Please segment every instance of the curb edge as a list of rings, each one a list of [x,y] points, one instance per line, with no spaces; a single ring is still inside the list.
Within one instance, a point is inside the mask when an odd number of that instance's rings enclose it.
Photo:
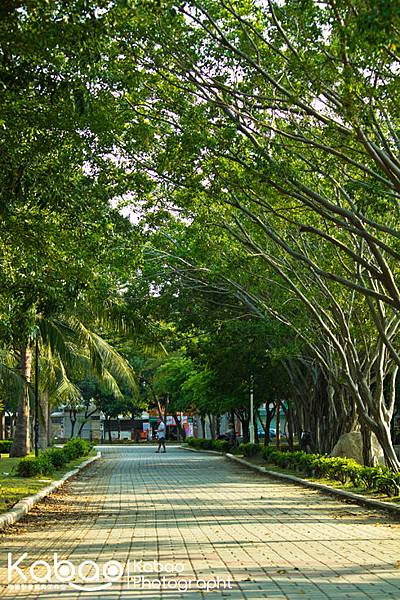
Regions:
[[[47,496],[60,487],[69,479],[80,472],[83,469],[101,457],[101,452],[97,452],[95,456],[91,457],[85,461],[76,468],[68,472],[59,480],[55,481],[35,494],[23,498],[14,505],[12,509],[0,515],[0,531],[6,527],[15,523],[28,513],[32,508]]]
[[[364,496],[343,490],[333,488],[327,485],[309,481],[295,476],[269,470],[264,467],[250,463],[244,459],[240,458],[229,453],[224,454],[230,460],[257,471],[272,478],[284,480],[290,483],[294,483],[320,491],[332,495],[340,497],[342,499],[347,499],[368,507],[391,512],[400,516],[400,506],[391,505],[390,503],[379,500],[366,498]]]

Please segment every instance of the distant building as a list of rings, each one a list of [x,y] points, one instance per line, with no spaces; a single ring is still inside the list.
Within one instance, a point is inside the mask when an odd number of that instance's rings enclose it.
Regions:
[[[102,436],[102,420],[104,417],[100,411],[96,411],[94,406],[85,411],[85,410],[70,413],[69,409],[63,408],[51,413],[50,420],[50,432],[53,439],[69,439],[72,435],[81,437],[85,439],[96,441],[100,441]],[[91,417],[85,417],[88,413]]]

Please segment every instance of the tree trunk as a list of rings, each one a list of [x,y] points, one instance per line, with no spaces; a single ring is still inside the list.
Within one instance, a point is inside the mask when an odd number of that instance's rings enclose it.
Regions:
[[[108,417],[106,423],[107,421],[107,426],[109,442],[111,443],[112,442],[111,427],[111,422],[110,417]]]
[[[202,433],[202,438],[205,439],[206,437],[206,423],[205,416],[203,415],[201,415],[200,418]]]
[[[48,392],[49,391],[45,390],[40,394],[39,399],[39,448],[43,450],[48,447],[49,423],[49,407]]]
[[[267,408],[266,421],[266,427],[265,434],[264,445],[269,445],[270,441],[270,432],[272,420],[274,417],[276,413],[276,406],[275,406],[271,409],[270,409],[268,404]]]
[[[131,414],[131,439],[133,439],[132,436],[135,430],[135,411],[132,411]],[[150,428],[150,425],[149,426]]]
[[[211,437],[211,439],[215,440],[215,427],[213,415],[209,414],[208,415],[209,422]]]
[[[51,408],[49,401],[47,404],[47,420],[48,424],[47,435],[47,443],[48,447],[52,445],[52,433]]]
[[[375,385],[375,394],[371,394],[368,379],[360,380],[360,397],[356,396],[356,400],[359,411],[359,418],[362,429],[365,425],[366,429],[374,432],[382,448],[387,466],[396,472],[400,471],[400,462],[394,450],[390,432],[390,426],[393,415],[395,392],[395,381],[394,378],[391,385],[392,389],[390,393],[391,399],[388,407],[385,400],[389,401],[389,398],[385,398],[383,391],[384,376],[381,371],[376,371],[375,376],[382,386]],[[392,373],[394,377],[397,373],[397,367]],[[363,408],[362,401],[367,408]]]
[[[72,409],[68,412],[70,413],[71,429],[71,433],[70,438],[72,439],[74,436],[74,432],[77,418],[76,415],[76,410]]]
[[[79,428],[77,435],[77,437],[81,437],[82,432],[83,428],[89,419],[90,418],[96,413],[97,409],[98,408],[95,409],[89,413],[86,411],[82,421]]]
[[[217,440],[220,434],[221,419],[220,415],[216,415],[215,420],[216,436]]]
[[[6,411],[2,410],[0,412],[0,439],[3,440],[5,439],[5,412]]]
[[[10,450],[10,457],[23,457],[30,453],[30,412],[29,389],[29,384],[31,380],[32,360],[32,348],[30,344],[26,344],[21,347],[21,373],[25,381],[24,389],[19,401],[16,424],[13,444]]]
[[[288,400],[287,413],[286,413],[288,432],[288,442],[289,450],[293,452],[294,446],[294,437],[293,416],[293,411],[292,404],[290,400]]]
[[[177,426],[178,437],[178,441],[185,440],[186,436],[186,434],[184,428],[183,428],[180,420],[178,420],[178,416],[176,412],[174,412],[173,415],[175,421]]]
[[[234,444],[236,445],[237,438],[236,431],[235,414],[233,410],[231,411],[230,412],[230,421],[231,419],[232,426],[233,436],[232,434]]]
[[[245,442],[249,442],[249,419],[244,417],[241,420],[239,416],[242,426],[243,436],[243,441]]]
[[[14,413],[10,415],[10,438],[13,439],[14,439],[15,436],[16,422],[17,417]]]
[[[390,426],[382,422],[379,432],[376,433],[377,438],[383,450],[386,464],[389,468],[396,472],[400,471],[399,470],[399,460],[394,449],[390,433]]]
[[[281,402],[279,399],[276,404],[276,446],[279,450],[280,446],[280,416]]]
[[[160,418],[164,423],[166,423],[166,419],[169,411],[170,402],[170,398],[168,394],[165,398],[164,407],[163,407],[161,399],[153,394],[156,399]]]

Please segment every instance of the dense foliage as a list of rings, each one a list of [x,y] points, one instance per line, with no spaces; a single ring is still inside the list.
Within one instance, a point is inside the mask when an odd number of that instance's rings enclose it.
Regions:
[[[343,433],[361,429],[365,464],[373,466],[372,433],[380,441],[388,467],[400,468],[392,441],[394,415],[398,412],[397,376],[400,365],[400,309],[398,212],[400,188],[399,41],[400,10],[395,2],[358,0],[241,2],[221,0],[105,3],[92,0],[9,2],[1,6],[0,43],[0,262],[0,388],[3,404],[17,419],[12,454],[28,453],[33,368],[40,359],[42,416],[50,402],[89,412],[92,400],[106,415],[132,414],[147,403],[164,415],[195,411],[217,437],[222,414],[240,422],[247,438],[250,388],[254,391],[255,409],[266,403],[265,434],[275,411],[284,410],[291,432],[313,431],[315,450],[328,453]],[[102,392],[82,383],[95,380]],[[32,355],[38,339],[39,357]]]

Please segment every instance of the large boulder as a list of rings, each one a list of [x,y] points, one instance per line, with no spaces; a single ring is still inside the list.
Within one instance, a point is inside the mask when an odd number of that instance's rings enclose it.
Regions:
[[[361,432],[354,431],[342,435],[334,447],[331,453],[331,456],[340,457],[345,457],[355,459],[358,463],[363,464],[363,448]],[[373,455],[377,463],[384,465],[385,463],[383,451],[374,433],[372,435],[372,445]]]

